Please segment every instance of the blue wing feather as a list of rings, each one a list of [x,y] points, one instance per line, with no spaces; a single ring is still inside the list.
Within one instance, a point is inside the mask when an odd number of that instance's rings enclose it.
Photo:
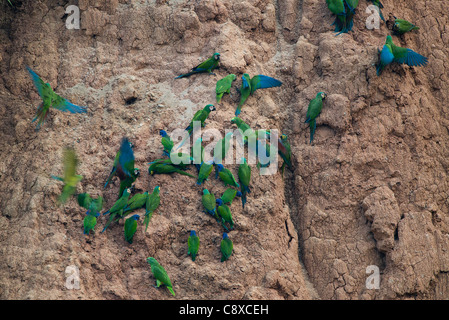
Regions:
[[[40,96],[43,97],[43,87],[44,83],[43,81],[30,67],[26,66],[26,67],[32,78],[34,84]]]
[[[242,76],[242,84],[243,88],[247,88],[251,86],[250,85],[244,76]]]
[[[269,88],[273,87],[277,87],[282,85],[282,82],[278,80],[268,76],[262,75],[256,75],[258,76],[254,76],[251,80],[251,88],[253,92],[257,89]]]
[[[68,111],[72,113],[85,113],[87,112],[87,108],[82,106],[75,105],[70,102],[66,99],[62,98],[62,99],[59,103],[51,105],[55,108],[62,111],[66,112]]]

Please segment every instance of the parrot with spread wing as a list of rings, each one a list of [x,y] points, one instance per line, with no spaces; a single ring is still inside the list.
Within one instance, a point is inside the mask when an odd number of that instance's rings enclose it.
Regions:
[[[150,256],[147,260],[147,261],[150,265],[153,275],[156,279],[156,288],[160,287],[162,284],[165,285],[172,295],[175,296],[175,292],[174,291],[169,277],[166,271],[159,263],[155,258],[151,257]]]
[[[191,230],[190,235],[188,239],[188,255],[190,255],[193,262],[195,260],[198,253],[199,248],[200,240],[198,236],[194,230]]]
[[[74,105],[66,99],[60,96],[54,92],[49,83],[45,83],[32,69],[27,66],[26,67],[39,94],[43,101],[39,106],[35,117],[32,122],[39,120],[35,131],[38,131],[47,118],[50,107],[57,109],[61,111],[75,113],[87,113],[87,107]]]
[[[232,82],[236,80],[236,76],[235,74],[231,74],[217,81],[216,86],[216,99],[217,103],[220,103],[224,94],[226,93],[230,94],[230,90],[232,85]]]
[[[274,87],[278,87],[282,85],[282,82],[274,78],[264,75],[256,75],[251,78],[246,72],[242,77],[242,84],[240,90],[241,98],[235,113],[236,117],[240,114],[242,106],[246,101],[250,95],[251,95],[258,89],[270,88]]]
[[[76,187],[78,183],[83,179],[83,175],[76,175],[76,170],[78,163],[78,159],[76,155],[75,150],[71,148],[65,148],[63,152],[63,156],[64,160],[63,159],[64,169],[64,176],[62,177],[55,176],[51,176],[53,179],[64,182],[64,184],[62,192],[58,199],[58,204],[64,204],[76,191]]]
[[[310,131],[310,144],[312,143],[314,136],[314,135],[316,128],[316,118],[320,115],[323,105],[323,101],[327,96],[327,94],[323,92],[318,92],[315,98],[310,101],[307,112],[306,117],[305,123],[309,123]]]
[[[220,53],[214,53],[211,57],[201,63],[197,66],[191,69],[191,71],[185,74],[182,74],[176,77],[175,79],[181,78],[188,77],[194,74],[201,73],[206,73],[206,72],[210,74],[215,75],[212,71],[213,70],[219,66],[220,57]]]

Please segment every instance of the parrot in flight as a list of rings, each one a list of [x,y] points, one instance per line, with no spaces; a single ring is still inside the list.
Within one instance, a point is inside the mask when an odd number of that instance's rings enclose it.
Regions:
[[[278,87],[282,85],[282,82],[278,80],[268,76],[264,75],[256,75],[251,78],[246,72],[242,77],[242,84],[240,90],[241,98],[235,113],[236,117],[240,114],[242,106],[246,101],[250,95],[251,95],[258,89],[270,88],[274,87]]]
[[[243,209],[246,202],[246,197],[247,193],[250,193],[249,185],[251,176],[251,169],[247,163],[246,159],[242,157],[242,162],[239,166],[238,171],[238,176],[240,183],[241,187],[241,191],[242,207]]]
[[[31,68],[27,66],[27,69],[31,76],[33,82],[39,94],[43,101],[39,106],[35,117],[31,122],[39,121],[35,130],[38,131],[43,123],[44,123],[48,114],[50,107],[57,109],[61,111],[75,113],[87,113],[87,107],[74,105],[66,99],[60,96],[54,92],[49,83],[45,83]]]
[[[125,239],[128,243],[132,244],[133,242],[133,237],[137,229],[137,220],[139,220],[140,216],[136,214],[127,219],[126,220],[124,226],[124,231]]]
[[[371,0],[372,4],[378,7],[378,12],[380,17],[384,22],[385,20],[385,19],[381,11],[382,8],[384,8],[383,4],[379,1],[381,0]]]
[[[395,22],[393,26],[393,31],[397,34],[401,35],[407,32],[414,30],[419,30],[420,28],[406,20],[402,19],[399,19],[395,17]]]
[[[64,149],[63,154],[64,173],[64,177],[52,176],[51,177],[56,180],[64,182],[64,184],[62,192],[58,199],[58,204],[64,204],[76,191],[76,187],[78,183],[83,179],[83,175],[76,175],[76,170],[78,163],[78,159],[76,155],[75,150],[68,147]]]
[[[219,164],[217,165],[218,175],[223,182],[224,182],[225,186],[229,186],[228,185],[238,188],[241,186],[237,183],[235,178],[231,171],[223,166],[222,164]]]
[[[169,277],[166,271],[159,263],[156,259],[152,257],[147,257],[147,261],[150,265],[153,276],[156,278],[156,288],[160,287],[161,284],[165,285],[172,295],[175,296],[175,293],[172,287],[172,285]]]
[[[221,254],[222,252],[221,262],[228,260],[232,253],[233,249],[233,243],[226,232],[222,234],[223,235],[221,243]]]
[[[191,230],[190,235],[188,239],[188,255],[190,255],[193,262],[195,260],[198,253],[199,248],[200,240],[198,236],[194,230]]]
[[[105,215],[109,214],[109,219],[104,228],[101,232],[102,233],[106,230],[111,223],[117,221],[121,218],[123,217],[123,211],[127,204],[130,196],[131,190],[130,188],[124,190],[123,194],[108,211],[102,214]]]
[[[160,201],[160,194],[159,196],[160,191],[160,187],[157,185],[154,189],[152,194],[148,195],[145,206],[146,209],[144,221],[145,227],[145,232],[147,231],[148,225],[152,216],[154,211],[159,207]]]
[[[205,127],[205,121],[208,117],[210,113],[211,112],[216,110],[215,106],[211,104],[207,104],[204,108],[197,111],[194,115],[189,125],[185,130],[188,134],[189,135],[185,138],[183,140],[177,148],[178,149],[182,147],[187,140],[188,139],[189,139],[194,127],[194,122],[196,121],[200,121],[201,123],[201,127]]]
[[[122,195],[124,190],[131,187],[134,182],[140,174],[140,170],[134,167],[135,160],[133,151],[130,142],[125,136],[122,140],[120,148],[115,157],[112,170],[111,171],[104,186],[105,189],[114,176],[118,176],[121,182],[120,184],[119,195],[120,196]]]
[[[216,86],[216,99],[217,103],[220,103],[223,96],[226,93],[230,94],[230,90],[232,85],[232,82],[236,80],[236,76],[235,74],[231,74],[217,81]]]
[[[219,66],[220,57],[220,53],[214,53],[211,57],[201,63],[197,66],[192,69],[191,70],[191,71],[185,74],[181,74],[174,79],[177,79],[191,76],[191,75],[199,73],[204,73],[206,72],[210,74],[215,75],[212,71],[213,70]]]
[[[310,144],[311,144],[313,140],[316,127],[316,118],[320,115],[323,105],[323,101],[327,96],[327,94],[323,92],[318,92],[315,98],[310,101],[307,112],[306,117],[305,123],[309,123],[310,131]]]
[[[88,235],[92,229],[92,232],[96,225],[98,216],[99,216],[102,209],[103,203],[103,197],[99,196],[98,198],[94,199],[87,193],[83,193],[78,195],[77,199],[80,206],[88,209],[85,217],[83,222],[84,228],[84,234]]]
[[[228,188],[223,194],[220,199],[225,204],[232,204],[233,199],[237,196],[237,197],[241,197],[242,195],[242,193],[232,188]]]
[[[393,62],[396,62],[400,64],[404,63],[411,67],[416,66],[425,66],[428,62],[428,58],[425,57],[417,53],[410,49],[397,46],[393,43],[392,37],[389,34],[386,39],[386,42],[381,51],[379,51],[379,61],[376,67],[376,71],[378,76],[381,74],[385,66]]]
[[[216,202],[218,206],[217,209],[218,214],[222,221],[222,225],[225,229],[229,231],[228,227],[227,229],[225,222],[229,223],[230,227],[230,229],[233,229],[234,224],[229,206],[225,205],[221,199],[216,199]]]
[[[174,144],[173,140],[171,138],[167,133],[167,132],[163,130],[159,130],[161,131],[159,132],[162,137],[161,139],[161,143],[163,146],[163,154],[167,156],[170,156],[170,154],[173,148]]]

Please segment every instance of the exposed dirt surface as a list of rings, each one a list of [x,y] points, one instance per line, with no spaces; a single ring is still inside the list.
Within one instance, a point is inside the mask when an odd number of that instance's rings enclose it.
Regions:
[[[414,22],[421,29],[393,39],[396,44],[412,49],[429,58],[427,67],[388,66],[379,78],[376,73],[377,52],[390,32],[383,21],[379,30],[366,29],[368,1],[360,0],[352,33],[335,36],[331,24],[334,19],[323,0],[237,0],[175,1],[113,0],[45,1],[23,1],[13,9],[1,1],[0,41],[0,299],[449,299],[449,207],[448,198],[449,138],[449,1],[384,0],[383,14],[387,20],[395,16]],[[281,87],[257,91],[244,105],[240,117],[255,129],[277,129],[288,135],[292,148],[294,170],[262,177],[253,166],[252,188],[244,211],[238,198],[230,205],[237,226],[229,234],[235,245],[230,260],[220,263],[220,245],[223,229],[202,211],[201,190],[190,177],[175,174],[148,176],[148,161],[162,157],[159,129],[185,128],[195,112],[215,100],[215,82],[230,73],[238,75],[230,94],[225,96],[208,119],[206,128],[231,129],[242,73],[270,75],[284,82]],[[124,240],[122,221],[100,234],[106,218],[100,217],[94,235],[83,236],[82,225],[85,212],[73,198],[61,208],[55,203],[63,185],[49,176],[62,174],[62,147],[73,146],[80,160],[78,171],[84,177],[77,191],[104,196],[106,211],[117,200],[118,180],[102,190],[123,136],[133,142],[136,166],[142,170],[135,187],[150,193],[157,184],[161,189],[161,204],[151,220],[147,233],[141,223],[131,245]],[[28,65],[60,94],[76,104],[89,107],[86,114],[69,114],[53,109],[39,132],[32,122],[40,99],[24,66]],[[314,142],[310,146],[308,125],[304,123],[308,103],[321,90],[328,94],[318,121]],[[221,65],[214,75],[201,74],[178,80],[173,79],[216,52],[221,53]],[[157,288],[146,258],[153,255],[170,274],[176,298],[164,288]],[[67,30],[65,7],[78,4],[81,14],[81,30]],[[196,262],[187,255],[187,239],[191,228],[196,230],[202,242]],[[66,289],[66,266],[79,267],[80,289]],[[367,266],[378,266],[380,273],[380,289],[366,288]],[[218,196],[227,188],[212,177],[204,185]],[[237,175],[237,164],[228,166]]]

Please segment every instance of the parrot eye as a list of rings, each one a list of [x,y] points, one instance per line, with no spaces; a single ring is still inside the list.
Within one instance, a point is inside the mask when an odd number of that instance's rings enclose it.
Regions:
[[[217,109],[213,106],[211,106],[209,107],[210,111],[213,111]]]
[[[327,96],[326,95],[325,93],[322,93],[321,96],[323,99]]]

